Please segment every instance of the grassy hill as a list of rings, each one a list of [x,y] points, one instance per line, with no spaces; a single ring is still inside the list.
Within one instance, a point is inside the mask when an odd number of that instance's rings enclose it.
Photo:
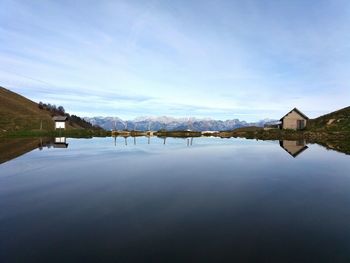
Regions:
[[[316,132],[350,132],[350,106],[345,108],[341,109],[313,119],[308,120],[306,129],[303,131]],[[238,133],[241,132],[261,132],[264,130],[263,128],[251,126],[252,127],[244,127],[235,129],[234,132]],[[270,133],[275,133],[277,130],[271,130]],[[269,133],[267,130],[265,133]]]
[[[54,131],[54,122],[51,117],[58,114],[57,113],[41,107],[36,103],[20,95],[2,87],[0,87],[0,132],[34,131],[41,130],[50,131]],[[83,129],[97,129],[89,123],[74,115],[64,114],[68,116],[68,121],[66,125],[66,130]]]
[[[350,131],[350,107],[347,107],[336,111],[319,117],[314,119],[309,120],[307,126],[307,130],[322,131]]]
[[[54,126],[50,113],[44,110],[38,108],[38,104],[20,95],[2,87],[0,87],[0,129],[3,131],[30,130],[40,129],[41,123],[42,121],[42,128],[46,130],[52,130]]]

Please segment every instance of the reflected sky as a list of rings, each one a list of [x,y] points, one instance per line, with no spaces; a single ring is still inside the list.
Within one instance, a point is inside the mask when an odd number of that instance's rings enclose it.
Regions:
[[[350,242],[350,197],[349,156],[325,149],[313,144],[295,159],[279,146],[279,142],[238,139],[195,138],[191,146],[187,147],[187,139],[168,138],[165,146],[161,138],[151,138],[151,145],[146,137],[139,137],[135,146],[131,137],[126,147],[123,138],[118,138],[115,146],[113,138],[67,139],[68,148],[46,148],[35,150],[0,165],[0,258],[2,262],[75,262],[80,261],[111,262],[181,262],[185,261],[216,262],[231,261],[248,262],[341,262],[350,258],[349,246]]]

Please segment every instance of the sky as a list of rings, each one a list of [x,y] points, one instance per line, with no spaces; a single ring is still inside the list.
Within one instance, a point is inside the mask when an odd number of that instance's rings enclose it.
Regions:
[[[350,105],[350,0],[263,0],[193,1],[189,0],[143,1],[92,1],[88,0],[76,1],[34,1],[0,0],[0,84],[33,100],[65,106],[66,111],[83,116],[116,116],[126,119],[132,119],[139,116],[160,116],[212,118],[225,120],[237,118],[248,121],[255,121],[266,118],[278,119],[296,106],[311,118]]]

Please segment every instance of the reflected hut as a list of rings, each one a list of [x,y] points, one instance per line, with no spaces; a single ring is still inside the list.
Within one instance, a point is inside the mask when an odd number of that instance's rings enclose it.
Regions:
[[[284,140],[279,142],[281,147],[292,156],[295,158],[296,157],[308,148],[308,146],[306,146],[306,144],[304,140],[293,141],[289,140]]]
[[[56,137],[54,140],[53,147],[56,148],[68,148],[68,143],[66,143],[66,137]]]

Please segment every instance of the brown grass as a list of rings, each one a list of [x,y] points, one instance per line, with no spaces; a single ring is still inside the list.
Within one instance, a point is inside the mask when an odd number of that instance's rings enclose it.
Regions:
[[[0,133],[4,132],[23,131],[31,131],[40,130],[41,126],[43,130],[50,131],[54,129],[54,123],[50,112],[46,110],[38,108],[38,104],[20,95],[2,87],[0,87]],[[81,128],[80,126],[76,127],[71,126],[67,122],[67,129],[76,128]]]
[[[38,104],[22,96],[8,90],[4,88],[0,87],[0,130],[4,131],[27,130],[40,129],[40,123],[42,122],[43,129],[53,129],[54,125],[49,112],[42,110],[38,108]]]

